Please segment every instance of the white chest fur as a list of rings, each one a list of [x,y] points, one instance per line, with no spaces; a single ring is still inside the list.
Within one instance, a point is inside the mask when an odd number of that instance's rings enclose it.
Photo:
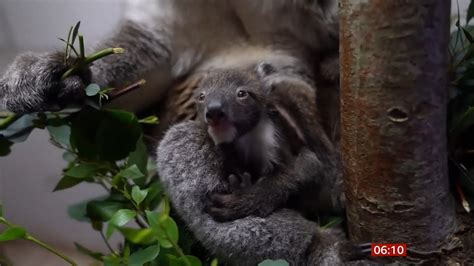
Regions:
[[[273,165],[277,162],[278,158],[279,136],[274,124],[269,119],[264,119],[251,131],[239,138],[235,143],[237,151],[242,159],[247,163],[257,164],[261,165],[261,173],[267,173],[273,169]]]

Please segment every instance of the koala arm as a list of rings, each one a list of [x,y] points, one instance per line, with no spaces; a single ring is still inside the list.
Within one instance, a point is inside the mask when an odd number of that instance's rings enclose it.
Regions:
[[[156,68],[162,68],[162,73],[168,73],[170,52],[165,43],[166,33],[154,28],[128,20],[123,23],[115,35],[102,43],[99,47],[123,47],[126,53],[118,55],[112,55],[97,61],[91,67],[62,80],[60,77],[67,67],[62,53],[56,52],[39,54],[30,52],[18,56],[0,79],[0,109],[8,109],[14,112],[23,113],[56,109],[58,105],[63,106],[73,102],[79,102],[85,98],[84,87],[91,82],[98,83],[102,86],[121,86],[129,82],[134,82],[144,77],[144,74]]]
[[[299,154],[287,165],[280,166],[268,175],[261,177],[256,184],[246,187],[230,189],[231,193],[224,193],[216,192],[210,193],[210,203],[205,210],[215,219],[219,221],[230,221],[252,215],[261,217],[265,217],[274,212],[277,208],[282,207],[288,202],[289,198],[304,187],[311,185],[317,182],[317,174],[321,168],[321,163],[318,159],[315,154],[306,148],[302,148]]]
[[[180,216],[195,235],[204,245],[209,250],[221,258],[238,265],[254,265],[266,259],[285,259],[292,265],[316,265],[321,262],[327,265],[338,265],[341,261],[341,248],[348,246],[342,234],[335,229],[321,229],[315,223],[305,219],[295,211],[284,209],[279,210],[264,218],[251,216],[225,223],[219,223],[204,211],[207,193],[227,187],[227,183],[223,178],[221,171],[222,158],[202,128],[196,122],[184,122],[174,126],[166,133],[157,150],[157,165],[161,180],[173,205]]]

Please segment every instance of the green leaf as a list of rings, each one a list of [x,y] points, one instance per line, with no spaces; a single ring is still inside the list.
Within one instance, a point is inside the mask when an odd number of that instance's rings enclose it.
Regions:
[[[184,266],[202,266],[202,264],[200,260],[196,257],[188,255],[181,257],[177,260]]]
[[[324,228],[328,228],[332,227],[336,225],[342,224],[343,220],[341,217],[331,217],[333,218],[329,220],[326,224],[321,227]]]
[[[469,43],[473,43],[474,41],[474,40],[470,33],[467,29],[463,27],[462,29],[464,34],[464,35],[469,42]]]
[[[289,266],[289,263],[284,260],[264,260],[264,261],[258,264],[258,266]]]
[[[141,128],[134,114],[123,111],[111,110],[105,110],[106,115],[106,119],[104,119],[97,130],[96,142],[98,146],[98,151],[102,158],[114,161],[122,159],[129,155],[130,152],[134,150],[137,142],[142,133]]]
[[[152,230],[153,229],[147,228],[141,229],[126,227],[122,227],[118,229],[127,240],[135,244],[137,244],[148,245],[157,240]]]
[[[21,227],[15,226],[11,227],[9,227],[0,234],[0,242],[9,241],[18,239],[22,239],[26,234],[26,230]]]
[[[466,19],[466,24],[468,24],[470,20],[474,17],[474,2],[472,1],[471,1],[469,6],[468,9]]]
[[[69,44],[71,36],[73,29],[73,27],[71,26],[68,32],[68,34],[67,41],[64,40],[60,38],[58,38],[66,43],[65,54],[65,61],[66,63],[69,58],[70,54],[70,49]]]
[[[68,162],[74,162],[77,158],[76,154],[69,152],[70,151],[65,151],[63,154],[63,160],[67,161]]]
[[[147,220],[151,228],[155,234],[161,246],[165,248],[169,248],[173,247],[173,244],[176,244],[179,238],[178,228],[174,220],[170,217],[166,215],[161,215],[160,213],[154,212],[146,211]]]
[[[87,216],[93,220],[102,221],[104,222],[110,220],[115,213],[119,210],[127,207],[127,203],[123,202],[114,201],[110,199],[104,200],[94,200],[87,203],[86,212],[87,210]]]
[[[62,177],[53,190],[53,192],[65,189],[70,188],[84,181],[84,179],[69,176],[65,176],[63,177]]]
[[[47,126],[47,129],[50,134],[51,139],[55,140],[54,141],[67,146],[70,146],[70,138],[71,130],[70,126],[66,125],[61,125],[63,126]]]
[[[80,157],[92,160],[115,161],[123,159],[131,153],[135,148],[138,139],[142,134],[140,126],[135,116],[131,113],[114,110],[97,110],[90,108],[85,108],[74,117],[71,128],[71,144],[73,148],[77,148]]]
[[[158,210],[162,216],[164,215],[169,216],[171,208],[170,205],[169,199],[167,197],[163,197],[159,205]]]
[[[134,218],[136,216],[136,212],[128,209],[120,209],[114,214],[108,222],[109,224],[106,233],[107,238],[109,238],[117,227],[120,227],[124,225]]]
[[[147,196],[144,201],[143,206],[147,206],[148,208],[153,210],[154,209],[161,203],[163,196],[163,191],[161,185],[159,181],[155,181],[150,184],[149,183],[148,188],[147,187],[148,192]]]
[[[160,250],[160,246],[158,245],[154,245],[138,251],[137,251],[130,255],[128,262],[130,266],[141,266],[146,263],[154,260],[158,255]]]
[[[79,252],[97,260],[102,261],[102,257],[104,256],[102,253],[93,251],[83,246],[76,242],[74,242],[74,244],[76,248]]]
[[[80,24],[82,22],[78,21],[75,26],[72,33],[72,36],[70,44],[73,45],[74,45],[76,39],[79,32]]]
[[[145,176],[148,175],[147,164],[148,160],[148,156],[146,147],[143,141],[143,136],[140,136],[136,143],[136,147],[134,151],[133,151],[129,154],[128,159],[126,165],[128,167],[135,165],[137,166],[141,173],[143,173]]]
[[[11,147],[13,144],[14,143],[1,136],[0,137],[0,157],[6,156],[6,155],[10,154],[11,150]]]
[[[0,217],[1,217],[5,216],[3,214],[3,205],[0,201]]]
[[[12,142],[16,143],[25,141],[35,127],[35,123],[34,121],[38,119],[38,114],[27,114],[21,116],[12,123],[5,128],[0,131],[0,137],[2,136],[6,139]]]
[[[216,258],[214,258],[211,262],[210,266],[218,266],[218,259]]]
[[[111,256],[105,256],[102,258],[104,262],[104,266],[122,266],[126,265],[122,262],[122,259],[117,257]]]
[[[134,186],[132,189],[131,195],[133,200],[138,206],[146,197],[148,192],[145,188],[145,190],[141,190],[138,186]]]
[[[99,85],[94,83],[92,83],[88,85],[85,89],[86,95],[89,96],[93,96],[97,95],[100,91],[101,90]]]
[[[89,201],[84,201],[69,206],[67,210],[68,215],[75,220],[83,222],[89,222],[90,220],[88,216],[87,215],[87,205]]]
[[[469,107],[454,123],[454,124],[450,132],[451,138],[455,138],[456,137],[470,127],[474,125],[474,107]]]
[[[168,260],[167,262],[169,266],[183,266],[182,264],[176,256],[169,254],[166,255],[166,256]]]
[[[139,123],[148,124],[158,124],[158,117],[156,116],[149,116],[139,120]]]
[[[75,166],[67,170],[65,173],[66,176],[78,178],[85,178],[90,177],[94,174],[95,174],[98,169],[99,168],[95,165],[87,164],[88,163],[83,163]]]
[[[120,175],[127,178],[134,179],[143,177],[144,175],[139,169],[136,164],[131,166],[125,169],[120,171],[119,175]]]

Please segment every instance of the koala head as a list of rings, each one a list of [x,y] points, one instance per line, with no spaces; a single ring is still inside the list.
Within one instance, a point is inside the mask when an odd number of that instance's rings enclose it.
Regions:
[[[230,143],[249,132],[257,126],[265,114],[267,105],[264,85],[256,71],[236,70],[215,70],[208,73],[201,82],[199,87],[195,93],[195,100],[198,118],[207,125],[208,132],[215,144]]]

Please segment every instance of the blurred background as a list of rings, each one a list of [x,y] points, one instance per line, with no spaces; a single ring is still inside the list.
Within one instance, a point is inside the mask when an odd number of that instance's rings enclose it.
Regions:
[[[81,265],[91,265],[92,262],[76,253],[73,242],[78,242],[94,250],[107,250],[99,234],[91,229],[89,224],[77,222],[68,217],[67,209],[70,205],[102,194],[102,188],[85,184],[69,189],[51,193],[59,179],[61,170],[65,165],[60,151],[51,145],[45,132],[36,129],[26,142],[13,146],[12,153],[7,157],[0,157],[0,200],[4,205],[5,216],[15,223],[25,227],[30,233],[62,250],[78,260]],[[66,38],[68,27],[82,20],[81,29],[88,47],[111,34],[123,14],[125,6],[124,0],[0,0],[0,77],[15,56],[26,51],[47,51],[63,49],[63,44],[56,38]],[[66,265],[63,261],[22,240],[6,245],[0,243],[0,256],[5,255],[16,265],[26,266],[33,265]],[[459,7],[463,15],[469,0],[459,0]],[[452,14],[457,16],[457,2],[452,0]]]

